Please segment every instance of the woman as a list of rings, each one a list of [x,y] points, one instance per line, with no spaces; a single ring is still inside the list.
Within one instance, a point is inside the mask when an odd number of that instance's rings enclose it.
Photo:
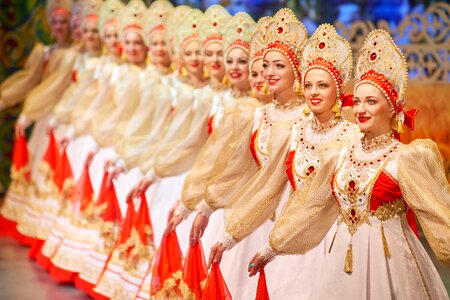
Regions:
[[[231,207],[230,211],[225,212],[225,234],[219,243],[213,246],[210,255],[210,262],[219,262],[225,249],[231,249],[235,242],[247,236],[266,221],[272,214],[282,196],[286,182],[277,170],[283,169],[289,146],[291,127],[295,124],[303,121],[303,106],[298,94],[301,77],[298,69],[300,52],[307,38],[307,33],[304,27],[289,9],[282,9],[274,16],[267,27],[257,33],[265,46],[263,57],[267,81],[274,98],[272,103],[258,108],[255,113],[249,135],[245,134],[235,152],[223,157],[231,162],[208,182],[205,198],[196,208],[198,213],[193,225],[192,238],[194,242],[201,236],[209,215],[219,208]],[[250,298],[254,295],[255,283],[247,279],[243,273],[245,268],[238,268],[230,261],[240,261],[249,257],[249,252],[261,242],[261,236],[267,235],[269,222],[244,243],[234,249],[226,257],[227,261],[221,265],[224,276],[232,294],[244,298]],[[239,233],[230,216],[237,215],[233,205],[242,206],[246,202],[251,206],[256,205],[253,215],[242,220]],[[217,230],[214,238],[217,240]],[[252,41],[258,40],[253,36]],[[262,219],[257,218],[262,215]]]
[[[239,110],[239,105],[235,101],[244,99],[235,99],[231,97],[231,94],[227,93],[227,97],[222,99],[216,98],[219,101],[214,101],[210,114],[210,118],[208,122],[208,130],[210,137],[202,149],[184,184],[181,201],[177,202],[169,213],[170,217],[167,226],[166,233],[174,231],[176,227],[194,211],[196,206],[202,199],[207,182],[214,172],[215,162],[226,145],[233,145],[231,139],[239,138],[239,134],[233,134],[233,129],[241,130],[241,126],[245,126],[251,122],[249,117],[254,110],[255,106],[253,101],[249,101],[250,106],[244,105]],[[259,101],[263,104],[267,102],[267,91],[263,91],[262,87],[267,86],[263,77],[264,72],[262,66],[262,50],[260,45],[252,45],[251,52],[255,55],[251,55],[250,68],[251,77],[249,77],[250,84]],[[258,23],[258,32],[263,25],[263,23],[270,18],[261,18]],[[226,71],[232,71],[231,65],[229,65]],[[251,24],[250,19],[246,18],[245,20]],[[253,34],[250,30],[245,34]],[[214,132],[218,130],[220,133],[216,135]],[[239,119],[241,123],[234,124]]]
[[[59,141],[65,135],[70,135],[71,127],[68,123],[70,122],[70,113],[77,101],[79,100],[82,93],[92,80],[95,67],[98,62],[98,56],[100,53],[101,43],[97,27],[99,2],[91,1],[89,3],[84,2],[82,6],[81,26],[82,34],[82,41],[87,51],[83,54],[79,53],[73,71],[76,76],[71,84],[66,90],[62,98],[54,109],[52,118],[49,122],[50,126],[47,130],[51,136],[54,133]],[[55,184],[51,179],[54,175],[54,170],[44,158],[40,166],[40,171],[34,178],[38,191],[33,197],[26,209],[22,219],[17,228],[20,233],[31,239],[35,239],[38,247],[41,245],[46,238],[59,210],[59,199],[55,199]],[[54,148],[53,144],[49,142],[46,153],[49,153],[49,148]],[[54,138],[53,135],[50,140]]]
[[[322,24],[308,41],[303,51],[301,68],[303,77],[302,83],[306,102],[305,111],[313,114],[313,118],[293,126],[289,154],[286,163],[286,172],[291,188],[290,194],[299,193],[308,186],[321,167],[319,149],[332,149],[337,153],[346,145],[351,144],[357,140],[359,136],[357,126],[343,119],[341,115],[341,107],[351,105],[351,96],[344,96],[344,89],[351,75],[352,63],[351,49],[348,43],[336,33],[335,28],[328,24]],[[314,271],[323,259],[329,242],[326,238],[321,244],[304,256],[297,256],[281,257],[267,268],[266,273],[268,278],[269,294],[274,298],[285,297],[289,299],[297,297],[308,300],[312,291],[311,287],[318,274]],[[250,275],[252,276],[263,266],[269,263],[256,255],[249,264]],[[291,213],[290,205],[293,200],[288,196],[287,203],[279,206],[284,208],[279,219],[285,219],[284,213]],[[259,254],[271,252],[270,246],[266,246]],[[301,265],[303,268],[286,268],[290,265]],[[297,282],[298,277],[303,279]]]
[[[47,1],[47,13],[48,21],[51,27],[55,43],[46,47],[39,43],[35,46],[23,70],[14,74],[3,82],[1,86],[0,110],[15,105],[21,101],[25,101],[21,115],[16,124],[16,137],[24,140],[24,129],[34,121],[38,121],[34,128],[28,144],[28,150],[33,154],[33,160],[18,168],[12,166],[12,182],[1,210],[2,217],[6,218],[10,227],[15,228],[15,224],[8,221],[16,222],[20,220],[20,216],[29,197],[34,193],[29,183],[36,173],[47,142],[45,130],[50,111],[70,82],[72,68],[75,61],[76,53],[70,49],[70,26],[71,2]],[[31,175],[24,175],[31,171]]]
[[[136,112],[140,99],[140,83],[139,78],[145,69],[145,61],[148,49],[144,41],[146,41],[143,18],[147,9],[142,1],[137,0],[129,2],[121,16],[122,27],[123,29],[122,36],[124,44],[124,51],[127,55],[129,66],[119,74],[122,80],[127,80],[128,86],[123,86],[123,90],[116,90],[114,96],[117,107],[109,112],[111,118],[117,118],[120,128],[120,123],[128,121]],[[121,280],[120,275],[124,272],[124,268],[128,266],[123,253],[119,241],[111,253],[111,257],[107,262],[98,278],[94,291],[100,297],[111,297],[119,295],[129,288],[119,284]],[[115,130],[107,127],[102,128],[98,127],[102,131],[99,131],[97,136],[94,131],[94,137],[101,137],[97,141],[102,145],[115,145],[102,142],[108,142],[109,136],[105,136],[101,133],[106,133],[106,130]],[[116,186],[121,186],[117,190],[120,208],[122,216],[125,216],[126,208],[126,202],[119,195],[120,189],[126,188],[118,180]],[[127,206],[131,209],[133,215],[140,211],[144,211],[145,201],[140,199],[136,199],[137,212],[132,204]],[[120,99],[115,97],[126,91],[135,100],[131,103],[121,103]],[[103,150],[100,150],[94,158],[93,165],[97,158]],[[152,245],[147,245],[147,251],[152,251]],[[129,235],[124,237],[124,243],[131,237]],[[99,164],[103,170],[103,164]]]
[[[445,263],[449,263],[449,242],[448,233],[450,208],[449,186],[442,167],[442,161],[435,143],[427,140],[417,140],[408,145],[401,144],[395,137],[402,129],[403,123],[412,128],[415,110],[403,112],[407,76],[405,59],[388,34],[382,30],[373,30],[367,37],[362,47],[357,63],[353,111],[360,129],[365,136],[353,146],[344,148],[339,155],[331,155],[324,160],[324,164],[308,190],[296,196],[296,213],[291,215],[288,223],[281,220],[270,236],[270,245],[276,253],[305,253],[320,242],[332,225],[337,227],[334,233],[334,242],[330,246],[318,271],[321,275],[313,286],[314,294],[310,297],[319,299],[362,298],[448,299],[444,286],[433,264],[420,242],[409,227],[406,217],[407,210],[412,209],[416,214],[431,247],[437,257]]]

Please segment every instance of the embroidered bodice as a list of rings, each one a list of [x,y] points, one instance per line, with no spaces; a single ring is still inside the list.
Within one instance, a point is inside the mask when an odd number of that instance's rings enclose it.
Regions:
[[[291,137],[291,147],[286,164],[286,172],[293,190],[300,188],[302,184],[312,179],[320,166],[320,162],[318,148],[326,144],[334,143],[343,145],[357,139],[358,137],[358,129],[356,125],[342,119],[336,126],[325,132],[314,132],[311,124],[313,120],[309,120],[304,123],[298,123],[293,125]]]
[[[270,157],[272,126],[280,122],[284,122],[301,123],[303,118],[303,104],[291,110],[280,110],[275,108],[274,104],[271,103],[258,108],[255,112],[254,122],[250,144],[250,149],[253,157],[258,166],[262,167],[266,165]]]
[[[402,194],[396,179],[397,173],[397,168],[394,160],[400,143],[396,141],[386,147],[367,153],[362,150],[361,142],[348,150],[340,159],[338,165],[338,169],[332,181],[333,192],[339,207],[341,218],[348,226],[350,233],[355,233],[360,225],[366,223],[370,224],[369,216],[375,216],[381,221],[383,221],[405,212],[406,206],[402,198]]]

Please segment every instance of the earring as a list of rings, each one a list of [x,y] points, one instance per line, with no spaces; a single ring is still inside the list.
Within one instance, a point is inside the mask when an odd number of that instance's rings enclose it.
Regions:
[[[303,95],[303,91],[299,80],[296,80],[295,83],[294,91],[295,93],[298,97],[302,97]]]
[[[265,95],[269,95],[270,93],[270,91],[266,82],[264,82],[264,83],[261,90]]]
[[[187,71],[185,67],[180,67],[179,70],[179,75],[183,77],[186,77],[187,75]]]
[[[229,87],[231,86],[231,83],[229,78],[226,74],[223,78],[222,83],[224,86]]]
[[[146,63],[147,65],[151,64],[151,60],[152,62],[151,57],[151,56],[148,55],[146,58]]]
[[[251,96],[253,98],[258,98],[256,97],[256,93],[255,89],[252,89]]]
[[[205,67],[203,70],[203,79],[205,79],[209,78],[209,73],[207,69]]]
[[[307,103],[305,103],[304,106],[303,112],[305,116],[309,116],[310,112],[311,112],[309,107]]]
[[[169,67],[170,74],[171,73],[175,71],[175,64],[172,62]]]
[[[333,113],[334,113],[336,117],[340,117],[341,115],[340,107],[339,102],[339,100],[336,100],[332,107],[332,109],[331,109]]]
[[[107,56],[108,55],[108,51],[106,47],[102,47],[102,55]]]

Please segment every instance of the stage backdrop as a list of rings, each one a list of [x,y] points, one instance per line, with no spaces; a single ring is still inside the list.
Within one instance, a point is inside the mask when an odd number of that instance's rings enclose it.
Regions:
[[[405,143],[417,138],[430,138],[437,142],[442,154],[448,177],[450,180],[450,106],[447,99],[450,94],[449,78],[450,74],[449,60],[450,50],[450,5],[443,2],[420,0],[393,0],[354,2],[335,0],[262,1],[258,0],[196,0],[181,0],[172,2],[205,8],[216,3],[221,3],[232,13],[242,10],[249,12],[255,19],[263,15],[273,14],[279,7],[290,6],[307,27],[311,34],[319,24],[325,22],[333,22],[344,37],[350,41],[356,58],[357,51],[364,40],[365,35],[376,26],[388,30],[405,53],[407,59],[410,76],[407,91],[407,108],[420,108],[416,121],[416,129],[413,133],[405,129],[402,139]],[[36,42],[50,43],[49,29],[45,19],[45,0],[0,0],[0,82],[23,65],[27,56]],[[20,110],[18,106],[0,113],[0,197],[9,183],[9,172],[14,121]],[[430,2],[435,4],[426,6]]]

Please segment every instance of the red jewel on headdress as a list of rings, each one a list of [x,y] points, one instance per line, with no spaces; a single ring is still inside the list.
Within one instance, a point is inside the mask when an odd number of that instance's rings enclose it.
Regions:
[[[320,50],[321,49],[324,49],[325,47],[325,43],[324,42],[320,42],[318,46]]]
[[[373,61],[377,58],[377,54],[375,52],[370,55],[370,60]]]
[[[159,17],[162,18],[163,16],[163,14],[160,14]]]
[[[237,28],[237,32],[240,33],[242,32],[242,28]]]
[[[196,24],[193,24],[192,27],[195,28],[196,28]]]
[[[279,34],[283,33],[283,28],[282,27],[278,27],[277,29],[277,33]]]
[[[213,25],[215,28],[217,26],[217,22],[214,22]]]

